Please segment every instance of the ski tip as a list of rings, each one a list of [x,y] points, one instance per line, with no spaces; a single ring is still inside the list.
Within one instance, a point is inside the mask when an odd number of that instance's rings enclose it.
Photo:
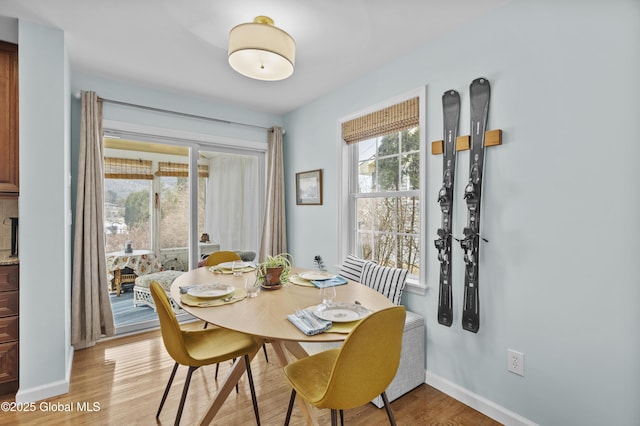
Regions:
[[[444,108],[448,105],[450,107],[452,107],[453,105],[457,105],[459,109],[460,96],[459,92],[453,89],[449,90],[445,91],[442,96],[442,100]]]
[[[481,77],[474,79],[471,85],[489,85],[489,80],[484,77]]]

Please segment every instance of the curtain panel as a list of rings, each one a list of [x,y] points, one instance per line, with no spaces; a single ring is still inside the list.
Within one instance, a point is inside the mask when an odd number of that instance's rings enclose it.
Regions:
[[[261,245],[259,256],[259,261],[264,261],[268,255],[274,255],[287,252],[286,237],[285,190],[284,185],[283,144],[283,129],[276,126],[268,130],[267,180],[265,199],[265,212]]]
[[[80,145],[74,241],[74,250],[72,292],[71,342],[75,349],[93,346],[103,336],[112,336],[115,330],[108,292],[104,236],[104,227],[103,200],[104,194],[103,181],[102,108],[102,103],[94,92],[82,92],[82,103],[80,133]]]
[[[210,160],[209,169],[211,174],[208,183],[206,205],[205,211],[209,212],[205,219],[205,228],[209,233],[213,240],[219,242],[222,248],[234,250],[255,250],[259,247],[260,239],[258,226],[261,219],[257,217],[258,201],[262,191],[258,191],[258,159],[254,156],[245,156],[225,155],[215,157]]]

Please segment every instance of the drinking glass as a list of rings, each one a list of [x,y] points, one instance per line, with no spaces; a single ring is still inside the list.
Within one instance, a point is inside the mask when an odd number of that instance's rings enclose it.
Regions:
[[[327,305],[332,304],[336,296],[336,293],[335,286],[328,286],[326,287],[322,287],[320,290],[321,302],[323,305]]]
[[[259,288],[258,286],[258,282],[253,279],[250,279],[248,276],[245,280],[245,284],[244,287],[246,291],[248,299],[249,298],[257,297]]]
[[[234,276],[241,276],[242,274],[242,262],[233,261],[232,266],[232,272]]]

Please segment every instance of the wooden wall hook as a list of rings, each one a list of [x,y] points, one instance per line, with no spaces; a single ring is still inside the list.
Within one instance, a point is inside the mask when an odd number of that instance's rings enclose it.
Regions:
[[[502,144],[502,129],[496,129],[485,132],[485,139],[484,143],[485,147],[497,146]],[[465,135],[463,136],[458,136],[456,140],[456,151],[462,151],[470,149],[470,135]],[[443,154],[443,140],[432,141],[432,155],[438,155]]]

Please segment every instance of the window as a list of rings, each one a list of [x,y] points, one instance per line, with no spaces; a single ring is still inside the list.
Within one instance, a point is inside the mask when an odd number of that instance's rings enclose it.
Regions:
[[[419,224],[420,212],[419,177],[420,173],[419,159],[419,128],[413,128],[360,142],[357,146],[357,168],[353,168],[357,175],[358,189],[352,194],[355,206],[356,219],[355,238],[357,254],[366,259],[373,259],[382,265],[408,269],[412,275],[418,275],[420,264]]]
[[[110,157],[105,157],[104,163],[105,171],[104,191],[105,237],[105,252],[110,252],[123,250],[126,241],[131,241],[133,246],[137,249],[151,250],[151,223],[150,206],[153,178],[152,161],[137,159]]]
[[[187,268],[194,253],[197,261],[201,255],[220,250],[258,251],[261,231],[261,219],[263,214],[264,172],[264,153],[253,150],[235,150],[209,146],[191,147],[105,137],[105,231],[106,253],[122,251],[129,240],[134,250],[152,251],[163,263],[168,262]],[[189,157],[198,158],[197,189],[190,193]],[[197,252],[191,248],[191,233],[195,231]],[[190,212],[191,202],[197,203],[197,212]]]
[[[419,118],[419,97],[414,97],[361,116],[342,122],[342,138],[346,144],[342,151],[348,185],[342,189],[348,204],[342,226],[349,236],[344,255],[352,253],[365,259],[374,260],[383,265],[408,269],[414,283],[421,277],[421,231],[423,221],[421,205],[422,192],[421,175],[421,140]]]
[[[149,251],[148,255],[157,258],[165,269],[186,270],[197,265],[202,256],[218,250],[258,251],[264,207],[265,163],[267,144],[150,127],[111,122],[105,125],[104,143],[105,191],[104,196],[106,254],[123,251],[127,241],[131,241],[133,250]],[[113,305],[118,334],[142,329],[155,324],[144,315],[145,307],[133,307],[129,299],[129,305],[133,312],[127,310],[124,318]],[[121,299],[114,295],[112,300]]]
[[[189,239],[189,199],[188,164],[184,162],[177,163],[164,161],[158,163],[158,169],[155,174],[159,181],[159,191],[160,225],[158,233],[160,242],[160,250],[188,247]],[[204,202],[206,195],[206,182],[209,175],[209,167],[201,163],[198,167],[198,236],[204,232]]]
[[[129,142],[129,149],[123,149],[113,143],[109,138],[105,138],[105,247],[106,253],[123,250],[129,240],[135,250],[148,250],[154,252],[163,262],[169,259],[179,260],[182,267],[187,267],[190,229],[189,215],[189,179],[188,148],[140,142]],[[202,233],[205,214],[204,210],[208,173],[208,165],[198,164],[198,236]]]

